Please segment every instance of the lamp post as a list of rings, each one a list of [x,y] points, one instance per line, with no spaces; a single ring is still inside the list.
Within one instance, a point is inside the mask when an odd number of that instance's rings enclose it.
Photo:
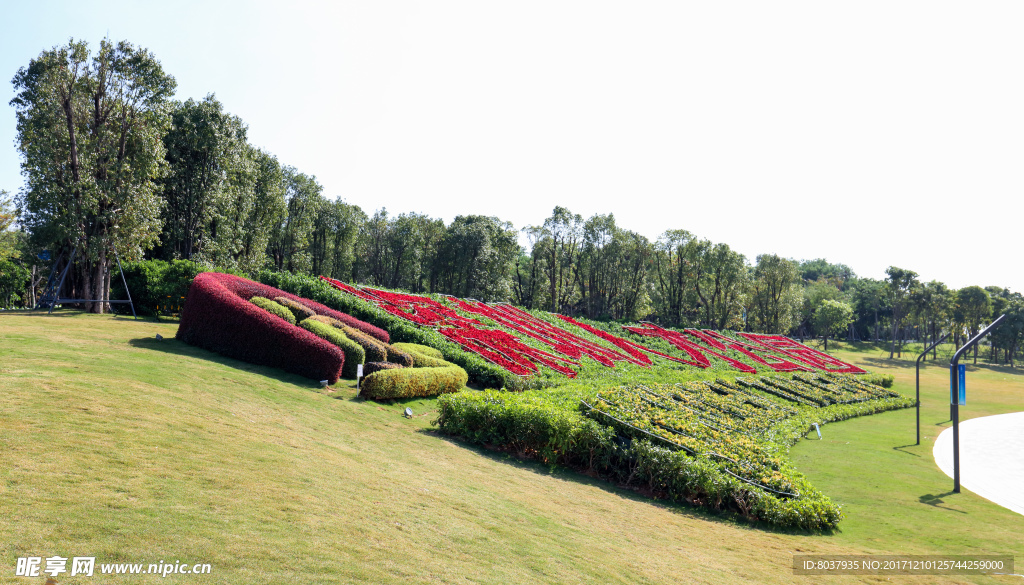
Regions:
[[[949,333],[945,333],[940,339],[924,350],[924,352],[918,356],[916,363],[916,418],[917,438],[916,445],[920,445],[920,365],[922,358],[944,341],[948,337]]]
[[[953,430],[954,484],[953,493],[960,493],[959,439],[959,377],[957,373],[957,368],[960,357],[969,349],[975,345],[999,325],[1007,315],[1003,313],[975,337],[967,342],[959,349],[955,353],[950,362],[951,382],[951,399]]]

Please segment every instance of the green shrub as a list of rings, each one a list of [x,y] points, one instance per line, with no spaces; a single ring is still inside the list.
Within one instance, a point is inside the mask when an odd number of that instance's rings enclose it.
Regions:
[[[396,363],[375,361],[365,363],[363,371],[364,377],[379,371],[384,370],[399,369],[404,367]]]
[[[451,365],[446,367],[383,369],[365,377],[362,382],[360,396],[370,399],[389,399],[434,396],[458,391],[465,387],[468,377],[466,371],[458,366]]]
[[[354,328],[348,326],[338,320],[331,317],[319,315],[315,315],[309,318],[332,326],[342,331],[346,337],[359,344],[364,349],[365,355],[366,362],[382,362],[387,361],[387,353],[386,344]]]
[[[250,302],[263,309],[289,322],[290,324],[295,325],[296,321],[294,315],[287,308],[276,302],[267,298],[259,296],[250,297]]]
[[[292,312],[297,322],[300,322],[308,318],[315,316],[316,312],[300,302],[281,296],[276,298],[273,300]]]
[[[365,361],[365,352],[361,346],[347,337],[341,330],[313,318],[307,318],[299,323],[299,326],[339,347],[346,354],[341,374],[342,377],[352,379],[356,378],[358,366]]]
[[[894,382],[894,376],[890,374],[883,374],[873,373],[866,376],[866,382],[886,388],[891,388]]]
[[[445,359],[441,351],[429,346],[413,343],[400,343],[393,343],[392,346],[407,353],[418,354],[439,359]]]
[[[404,367],[413,367],[414,363],[412,355],[402,350],[395,347],[394,344],[386,346],[387,354],[387,361],[398,364]]]
[[[140,315],[154,315],[170,312],[169,308],[184,306],[184,300],[195,276],[204,272],[217,272],[247,277],[245,273],[235,270],[222,268],[187,260],[174,260],[169,262],[161,260],[147,260],[136,262],[127,262],[122,265],[127,284],[136,313]],[[125,288],[118,274],[111,274],[110,300],[126,300]],[[130,308],[125,305],[116,305],[115,310],[119,313],[130,313]]]

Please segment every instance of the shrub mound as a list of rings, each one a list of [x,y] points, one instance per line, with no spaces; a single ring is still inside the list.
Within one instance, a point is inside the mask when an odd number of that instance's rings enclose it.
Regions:
[[[197,275],[190,288],[176,337],[186,343],[246,362],[274,367],[309,378],[336,383],[345,360],[344,353],[334,345],[249,302],[255,296],[270,298],[282,295],[282,291],[232,275],[208,272]]]
[[[287,309],[294,315],[296,322],[300,322],[308,318],[315,316],[316,312],[311,309],[301,302],[293,300],[283,296],[277,296],[273,300]]]
[[[405,343],[399,342],[397,343],[393,343],[392,346],[404,352],[417,354],[438,359],[444,359],[442,352],[432,347],[414,343]]]
[[[399,364],[390,362],[368,362],[364,364],[364,377],[379,371],[384,370],[400,369],[404,367]]]
[[[453,365],[445,367],[405,368],[385,369],[377,371],[362,380],[360,396],[371,399],[389,399],[432,396],[459,391],[468,383],[468,375],[463,368]]]
[[[387,361],[406,367],[413,367],[413,359],[412,355],[396,347],[396,344],[387,345]]]
[[[255,296],[250,299],[251,303],[287,321],[291,324],[296,324],[296,320],[292,312],[290,311],[284,306],[272,300],[259,296]]]
[[[324,323],[340,330],[348,338],[362,347],[365,353],[365,361],[387,361],[387,344],[376,339],[352,327],[348,326],[336,319],[330,317],[318,315],[313,315],[310,319]]]
[[[309,317],[299,323],[300,327],[329,342],[341,349],[345,356],[344,364],[340,375],[345,378],[356,378],[358,366],[365,361],[365,352],[361,346],[347,337],[341,330],[323,322]]]

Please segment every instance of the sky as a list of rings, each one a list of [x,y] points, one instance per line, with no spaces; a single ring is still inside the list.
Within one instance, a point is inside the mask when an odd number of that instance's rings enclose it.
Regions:
[[[557,204],[583,216],[613,213],[618,225],[654,240],[667,229],[684,229],[755,258],[764,253],[847,264],[861,277],[884,278],[886,266],[900,266],[953,287],[997,285],[1024,292],[1021,246],[1024,176],[1024,3],[999,1],[723,2],[480,1],[230,2],[218,0],[163,2],[4,2],[0,36],[0,74],[8,81],[42,51],[76,38],[97,47],[101,39],[124,40],[151,50],[178,83],[176,99],[202,98],[210,92],[249,126],[249,141],[318,180],[327,196],[358,205],[369,214],[384,206],[390,214],[416,212],[450,221],[460,214],[494,215],[519,227],[542,224]],[[11,84],[0,84],[0,188],[15,194],[21,187]]]

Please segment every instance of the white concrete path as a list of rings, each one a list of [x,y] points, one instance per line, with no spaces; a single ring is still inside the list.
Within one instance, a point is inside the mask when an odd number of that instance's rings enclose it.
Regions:
[[[960,422],[959,429],[961,487],[1024,516],[1024,412],[1019,412],[971,419]],[[932,452],[937,464],[942,471],[952,478],[954,474],[953,459],[953,429],[948,427],[937,438]]]

